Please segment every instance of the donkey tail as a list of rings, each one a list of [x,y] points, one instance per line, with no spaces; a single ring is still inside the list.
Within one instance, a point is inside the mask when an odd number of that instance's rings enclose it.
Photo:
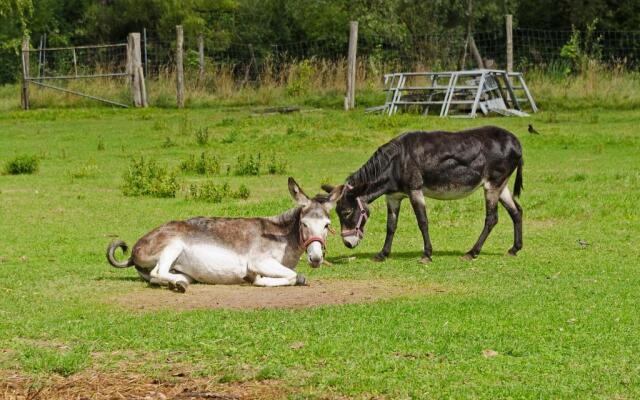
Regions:
[[[135,265],[131,257],[124,261],[117,261],[115,257],[115,252],[117,248],[122,249],[123,253],[127,252],[128,248],[127,244],[123,240],[116,239],[109,245],[107,249],[106,256],[108,261],[113,267],[120,268],[125,268]]]
[[[515,197],[519,197],[523,189],[523,181],[522,172],[524,161],[523,163],[523,158],[521,157],[518,164],[514,186],[514,191],[513,193]]]

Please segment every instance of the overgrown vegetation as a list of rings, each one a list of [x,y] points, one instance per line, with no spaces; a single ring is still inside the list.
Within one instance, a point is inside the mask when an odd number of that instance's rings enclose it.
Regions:
[[[219,203],[227,199],[247,199],[250,195],[249,189],[244,185],[240,185],[237,190],[232,190],[228,182],[225,182],[221,184],[217,184],[212,181],[208,181],[200,184],[194,183],[190,185],[187,195],[188,198],[199,201],[204,201],[214,203]]]
[[[202,152],[199,156],[191,155],[180,163],[180,169],[183,173],[203,175],[216,175],[220,173],[221,167],[219,159],[214,155],[207,154],[206,152]]]
[[[9,160],[4,164],[3,171],[6,174],[12,175],[27,174],[33,174],[37,172],[39,168],[40,158],[34,155],[19,155]]]
[[[234,166],[229,165],[228,168],[227,173],[232,173],[237,176],[255,176],[263,174],[269,174],[273,175],[286,173],[288,165],[286,161],[278,159],[274,153],[265,164],[260,153],[254,154],[242,154],[237,156]]]
[[[169,170],[166,166],[162,166],[153,160],[146,160],[142,157],[138,160],[132,160],[130,165],[123,178],[122,192],[127,196],[148,196],[164,198],[169,197],[175,197],[179,187],[175,173]]]

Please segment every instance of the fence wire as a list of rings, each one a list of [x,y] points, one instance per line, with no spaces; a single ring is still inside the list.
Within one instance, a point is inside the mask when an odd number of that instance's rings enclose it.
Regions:
[[[347,34],[343,41],[326,39],[267,44],[263,43],[256,44],[233,42],[221,48],[209,48],[205,46],[204,52],[206,68],[223,69],[239,82],[258,82],[261,75],[267,72],[275,75],[304,60],[312,60],[319,63],[344,63],[347,57]],[[383,72],[417,70],[439,70],[460,68],[462,57],[466,54],[465,68],[472,68],[476,65],[466,45],[466,34],[460,30],[453,30],[449,32],[409,36],[395,42],[388,37],[365,35],[360,36],[357,50],[359,63],[373,71]],[[126,46],[77,48],[74,55],[72,51],[65,50],[30,53],[30,75],[86,75],[100,71],[124,71],[126,67]],[[513,32],[514,66],[517,70],[525,71],[531,68],[550,69],[571,64],[571,60],[561,57],[562,48],[570,42],[573,32],[565,30],[546,30],[527,28],[516,28]],[[590,52],[604,63],[634,70],[640,69],[640,31],[595,31],[587,43],[585,32],[579,33],[582,46],[588,46]],[[173,72],[175,64],[175,41],[160,40],[151,32],[144,43],[146,58],[143,54],[146,74],[153,78],[164,72]],[[482,58],[489,61],[488,66],[496,68],[506,68],[506,35],[504,30],[474,32],[473,37]],[[185,36],[185,70],[192,71],[199,70],[198,38]],[[12,55],[13,61],[7,62],[4,54],[0,54],[0,65],[13,64],[18,72],[20,63],[19,57]]]

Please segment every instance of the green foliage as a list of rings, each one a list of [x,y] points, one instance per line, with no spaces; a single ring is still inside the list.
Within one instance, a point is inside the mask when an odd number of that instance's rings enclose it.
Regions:
[[[247,199],[250,195],[249,189],[244,185],[240,185],[237,191],[232,190],[228,182],[221,184],[216,184],[212,181],[208,181],[201,184],[192,183],[189,188],[187,198],[194,200],[215,203],[219,203],[226,199]]]
[[[201,146],[206,146],[209,140],[209,132],[207,127],[203,127],[205,128],[199,128],[195,131],[195,135],[196,143]]]
[[[34,155],[19,155],[5,163],[3,171],[6,174],[12,175],[27,174],[32,174],[37,172],[39,168],[40,159]]]
[[[100,172],[99,167],[93,162],[89,162],[69,171],[68,174],[72,179],[77,179],[97,176]]]
[[[242,154],[237,157],[235,165],[233,167],[233,174],[239,176],[256,176],[260,174],[262,163],[260,152],[255,156],[251,154],[247,156],[246,154]]]
[[[267,170],[268,174],[274,175],[277,174],[285,174],[287,171],[288,167],[288,163],[284,160],[278,160],[275,155],[274,153],[267,164]]]
[[[257,176],[263,174],[277,175],[286,173],[288,169],[288,164],[286,160],[278,159],[274,153],[265,164],[262,158],[261,153],[259,153],[255,155],[251,154],[248,155],[244,154],[237,156],[235,164],[232,166],[228,166],[228,173],[232,173],[237,176]]]
[[[308,92],[310,84],[311,79],[314,74],[314,69],[309,60],[305,60],[298,64],[297,63],[297,68],[293,72],[294,76],[288,83],[286,89],[288,95],[293,96],[297,96],[304,95]]]
[[[209,155],[203,151],[200,156],[191,155],[188,159],[181,161],[180,166],[181,172],[203,175],[215,175],[220,173],[221,166],[218,158],[214,155]]]
[[[152,160],[147,161],[142,157],[138,160],[133,159],[123,178],[124,182],[121,189],[124,195],[129,196],[147,196],[163,198],[170,197],[175,197],[179,187],[175,173],[169,171],[167,167],[161,166]]]
[[[572,27],[572,33],[570,39],[561,49],[560,53],[561,57],[570,61],[572,67],[567,67],[564,72],[566,75],[584,72],[588,69],[589,63],[597,63],[601,61],[602,57],[602,36],[596,35],[596,27],[598,20],[597,18],[587,25],[584,35],[574,27]]]

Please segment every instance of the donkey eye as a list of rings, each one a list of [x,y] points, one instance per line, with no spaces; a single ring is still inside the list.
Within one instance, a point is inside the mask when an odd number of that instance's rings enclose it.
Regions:
[[[307,224],[303,222],[302,225],[306,228],[308,228],[308,225]]]
[[[327,223],[324,228],[327,229],[330,227],[330,223]]]

